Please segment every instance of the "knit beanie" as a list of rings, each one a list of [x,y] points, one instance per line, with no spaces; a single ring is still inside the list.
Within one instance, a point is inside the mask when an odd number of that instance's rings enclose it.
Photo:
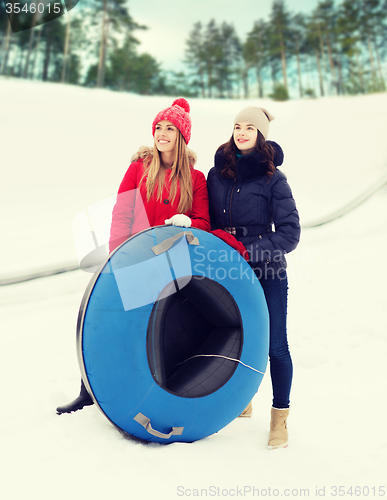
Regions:
[[[189,114],[190,110],[190,106],[188,102],[183,98],[179,98],[174,101],[171,106],[159,112],[155,118],[152,125],[152,135],[154,136],[157,123],[164,120],[168,121],[172,123],[179,129],[185,140],[188,145],[191,135],[191,120]]]
[[[269,113],[266,109],[258,107],[251,106],[243,109],[236,116],[234,121],[234,125],[241,122],[245,122],[253,125],[261,132],[265,139],[267,139],[269,128],[269,124],[275,117]]]

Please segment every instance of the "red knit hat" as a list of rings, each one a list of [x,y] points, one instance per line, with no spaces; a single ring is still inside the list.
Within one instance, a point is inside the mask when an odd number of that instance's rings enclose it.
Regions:
[[[191,135],[191,120],[189,114],[190,110],[190,106],[186,99],[182,98],[178,98],[173,102],[171,107],[165,109],[159,112],[155,118],[152,125],[152,135],[154,136],[157,123],[164,120],[168,121],[172,123],[179,129],[185,140],[188,145]]]

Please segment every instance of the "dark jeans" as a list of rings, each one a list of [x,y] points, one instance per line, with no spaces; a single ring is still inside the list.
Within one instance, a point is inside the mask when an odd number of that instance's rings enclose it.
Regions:
[[[270,369],[273,391],[273,407],[278,408],[288,408],[293,372],[293,367],[288,345],[286,320],[287,318],[287,299],[288,283],[286,271],[282,271],[277,275],[260,278],[260,282],[264,291],[269,312],[270,326],[270,336],[269,351]]]

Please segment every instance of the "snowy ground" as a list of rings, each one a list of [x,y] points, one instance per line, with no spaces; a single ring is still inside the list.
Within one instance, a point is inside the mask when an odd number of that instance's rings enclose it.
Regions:
[[[1,304],[0,370],[3,382],[0,440],[2,461],[1,498],[82,499],[123,498],[164,500],[192,496],[253,498],[259,496],[321,497],[352,496],[377,498],[386,490],[387,438],[384,430],[386,382],[387,331],[384,252],[387,245],[387,193],[385,188],[352,213],[328,225],[303,231],[301,244],[289,258],[289,338],[295,371],[289,427],[291,440],[288,449],[272,451],[266,450],[271,398],[270,378],[266,375],[255,398],[253,419],[238,419],[216,434],[193,444],[143,445],[123,438],[96,408],[89,407],[72,415],[56,416],[55,407],[73,398],[78,392],[79,374],[75,350],[75,328],[79,304],[91,274],[79,271],[0,288]],[[171,104],[171,98],[146,97],[0,78],[0,125],[2,182],[0,188],[2,246],[1,251],[0,279],[76,261],[72,232],[72,219],[88,206],[114,194],[133,153],[141,144],[151,144],[151,123],[157,111]],[[272,125],[270,138],[281,143],[287,158],[283,168],[293,189],[303,222],[308,222],[344,205],[387,171],[387,93],[362,97],[263,103],[277,118]],[[193,135],[190,145],[198,154],[198,168],[208,173],[216,147],[230,137],[233,117],[239,109],[257,101],[191,100]]]

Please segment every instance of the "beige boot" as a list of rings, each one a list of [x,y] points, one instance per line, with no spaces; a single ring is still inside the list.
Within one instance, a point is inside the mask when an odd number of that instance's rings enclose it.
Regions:
[[[271,416],[270,431],[268,445],[269,449],[283,448],[288,446],[288,437],[287,422],[287,418],[289,414],[289,408],[281,409],[271,408]]]
[[[239,416],[238,418],[242,417],[249,418],[252,416],[252,402],[250,402],[246,408],[244,410]]]

